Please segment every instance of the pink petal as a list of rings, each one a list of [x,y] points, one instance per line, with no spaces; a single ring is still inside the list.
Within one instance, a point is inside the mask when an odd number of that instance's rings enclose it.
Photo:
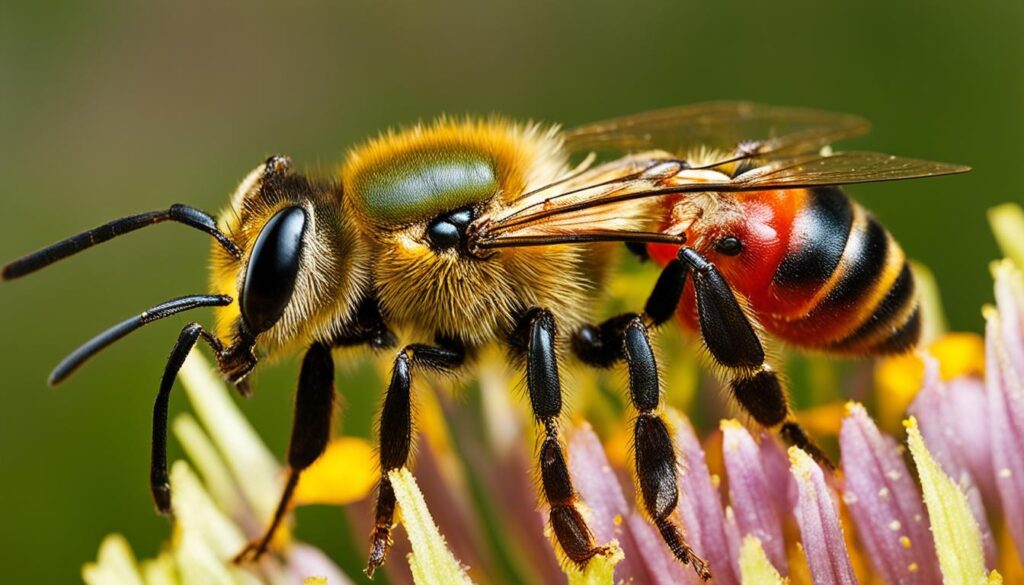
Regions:
[[[1001,500],[1004,514],[1018,553],[1024,555],[1024,388],[1022,384],[1021,373],[1024,368],[1015,368],[1008,347],[1015,342],[1012,336],[1006,334],[1008,328],[1016,324],[1002,313],[1004,306],[1000,305],[1000,315],[988,314],[986,329],[986,380],[988,395],[988,419],[986,423],[991,435],[992,445],[992,463],[995,474],[996,487]]]
[[[587,423],[572,431],[568,445],[570,474],[580,497],[589,509],[588,523],[598,544],[605,544],[614,539],[618,540],[626,558],[615,568],[616,580],[637,583],[668,584],[681,582],[689,571],[676,561],[656,531],[641,517],[630,510],[618,480],[608,461],[599,439]]]
[[[860,539],[877,572],[889,583],[909,585],[939,583],[942,577],[937,570],[937,559],[921,495],[903,459],[900,447],[891,437],[883,436],[860,404],[850,406],[848,415],[843,421],[839,439],[845,479],[843,497],[857,527]]]
[[[986,404],[978,386],[964,379],[955,386],[947,385],[940,380],[938,362],[933,358],[925,357],[925,375],[922,387],[908,410],[918,419],[920,431],[930,452],[946,473],[955,480],[965,493],[981,532],[987,563],[992,564],[995,559],[995,543],[985,510],[979,479],[974,473],[979,473],[988,478],[992,477],[992,462],[987,460],[990,440],[986,426],[977,424],[986,417]],[[993,478],[985,483],[994,495]],[[979,437],[979,431],[985,435]]]
[[[798,503],[795,514],[801,533],[801,538],[814,583],[852,585],[857,583],[850,561],[835,505],[829,494],[821,469],[808,454],[795,447],[790,449],[791,470],[798,487]]]
[[[730,585],[739,583],[739,572],[736,556],[732,554],[732,550],[738,549],[738,540],[731,545],[727,536],[721,495],[715,486],[707,466],[704,452],[689,420],[681,414],[672,421],[676,428],[675,436],[681,467],[679,478],[680,497],[679,508],[686,537],[695,552],[710,564],[716,583]]]
[[[296,582],[300,582],[307,577],[326,577],[329,584],[348,585],[352,583],[327,555],[315,547],[301,543],[295,543],[290,550],[288,557],[288,572],[295,578]]]
[[[722,421],[724,461],[728,475],[732,506],[741,536],[752,535],[760,540],[768,558],[781,574],[789,573],[785,547],[780,521],[770,492],[777,486],[769,486],[760,456],[760,449],[746,429],[738,421]]]
[[[702,581],[689,567],[685,567],[679,563],[669,551],[661,536],[639,512],[633,511],[626,520],[626,528],[632,541],[643,557],[640,566],[642,573],[626,574],[626,578],[620,581],[631,583],[649,583],[661,585],[670,585],[684,583],[691,585],[702,585]]]
[[[768,486],[785,486],[778,489],[772,489],[769,494],[775,505],[779,518],[784,518],[790,516],[797,505],[798,497],[798,489],[796,481],[790,471],[790,463],[789,458],[779,441],[774,435],[764,431],[761,435],[759,445],[761,452],[762,463],[767,481]]]

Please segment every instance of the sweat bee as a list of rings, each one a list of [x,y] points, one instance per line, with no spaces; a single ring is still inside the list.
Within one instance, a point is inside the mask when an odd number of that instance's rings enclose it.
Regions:
[[[706,352],[723,373],[733,396],[758,424],[777,429],[786,441],[828,460],[791,416],[782,382],[765,357],[763,332],[798,346],[842,354],[875,355],[905,351],[915,346],[921,326],[914,281],[901,248],[875,217],[845,195],[836,185],[963,173],[969,168],[868,152],[832,152],[830,143],[867,132],[868,123],[856,116],[740,102],[717,102],[686,106],[590,124],[569,130],[502,119],[444,119],[380,136],[350,151],[334,176],[314,177],[294,172],[288,157],[273,156],[244,177],[219,219],[185,205],[118,219],[12,262],[3,268],[4,280],[16,279],[101,242],[165,220],[181,223],[213,235],[211,293],[172,299],[110,328],[71,353],[49,376],[55,385],[104,348],[147,323],[197,307],[216,306],[216,328],[190,323],[183,328],[167,361],[154,408],[150,486],[158,511],[170,511],[166,448],[168,398],[185,356],[200,339],[210,346],[222,376],[248,395],[247,376],[261,360],[303,351],[288,458],[290,472],[280,503],[265,534],[240,553],[239,560],[259,558],[282,520],[301,473],[321,455],[329,439],[335,390],[333,349],[359,346],[378,351],[397,348],[379,424],[380,477],[367,573],[381,566],[390,547],[396,501],[386,473],[407,464],[412,441],[411,379],[420,371],[461,371],[488,344],[505,346],[514,365],[524,368],[530,404],[543,433],[538,460],[542,494],[550,507],[550,527],[567,558],[581,566],[601,552],[579,510],[558,431],[563,402],[558,368],[563,355],[601,369],[625,363],[634,418],[633,443],[640,505],[676,558],[708,580],[712,570],[688,546],[673,514],[677,505],[676,454],[660,410],[659,372],[649,335],[675,316],[700,333]],[[623,242],[635,253],[655,258],[664,267],[642,310],[594,323],[595,310]]]

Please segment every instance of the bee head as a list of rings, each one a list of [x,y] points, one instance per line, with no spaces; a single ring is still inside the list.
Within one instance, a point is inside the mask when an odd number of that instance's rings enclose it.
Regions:
[[[334,181],[309,178],[293,172],[288,157],[274,155],[247,175],[232,197],[231,208],[222,214],[221,227],[239,247],[241,255],[238,259],[216,245],[212,252],[212,288],[219,293],[233,295],[237,301],[218,310],[218,333],[221,338],[255,343],[260,353],[271,354],[295,344],[307,344],[315,340],[328,341],[352,313],[368,285],[368,249],[341,209],[341,188]]]
[[[222,368],[231,381],[240,381],[253,366],[252,354],[269,354],[292,344],[330,342],[355,311],[368,285],[368,252],[342,212],[340,187],[332,181],[314,180],[291,172],[288,158],[275,155],[259,166],[241,182],[221,222],[197,209],[177,203],[169,208],[117,219],[10,262],[0,272],[3,280],[14,280],[112,238],[165,221],[179,222],[207,233],[215,239],[212,256],[212,294],[195,294],[171,299],[107,329],[75,350],[57,366],[50,376],[51,385],[58,384],[99,351],[146,324],[180,312],[204,306],[217,307],[219,321],[215,337],[207,337],[218,350]]]

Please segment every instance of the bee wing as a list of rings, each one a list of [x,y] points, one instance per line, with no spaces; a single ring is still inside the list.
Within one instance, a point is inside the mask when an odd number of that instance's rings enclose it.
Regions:
[[[678,241],[679,235],[637,231],[635,225],[662,225],[665,206],[657,204],[658,198],[687,193],[757,191],[908,179],[962,173],[971,169],[966,166],[906,158],[874,152],[820,152],[769,160],[735,177],[730,177],[714,170],[689,168],[681,161],[668,158],[626,158],[595,168],[593,174],[589,173],[546,192],[541,188],[499,218],[486,218],[477,243],[484,248],[586,241],[638,241],[659,242]]]
[[[571,152],[618,150],[623,151],[664,150],[679,156],[700,147],[738,154],[731,161],[749,156],[786,153],[793,154],[814,151],[832,142],[866,133],[870,126],[866,120],[857,116],[810,109],[762,105],[753,103],[728,101],[702,103],[660,110],[592,123],[563,132],[566,148]]]
[[[774,160],[745,172],[729,181],[730,186],[721,190],[760,190],[901,180],[962,173],[971,169],[967,166],[900,157],[881,153],[855,152],[822,153],[792,157]]]

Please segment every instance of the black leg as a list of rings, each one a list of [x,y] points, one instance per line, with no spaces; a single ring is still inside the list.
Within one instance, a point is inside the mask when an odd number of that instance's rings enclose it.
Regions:
[[[300,371],[289,450],[289,477],[271,522],[261,538],[248,544],[235,558],[235,562],[256,561],[267,551],[268,546],[287,513],[289,504],[302,472],[324,453],[331,435],[331,423],[335,396],[334,379],[334,364],[329,347],[316,342],[306,353]]]
[[[570,560],[578,566],[584,566],[593,556],[604,553],[606,548],[596,546],[591,533],[575,504],[576,496],[558,437],[558,418],[561,412],[562,399],[556,352],[556,336],[555,323],[551,313],[545,310],[533,310],[523,317],[523,326],[517,329],[526,333],[525,343],[519,347],[525,347],[527,366],[527,383],[533,412],[538,422],[544,426],[545,434],[540,453],[540,464],[543,493],[550,506],[550,520],[552,529],[562,549]]]
[[[658,371],[654,353],[649,341],[646,324],[638,317],[629,322],[624,330],[623,349],[628,368],[631,400],[638,414],[634,424],[634,443],[636,474],[645,511],[676,558],[684,564],[690,564],[702,579],[709,580],[711,576],[707,563],[695,554],[685,541],[681,531],[672,518],[678,502],[677,461],[670,433],[657,411],[661,394]]]
[[[691,249],[683,248],[678,256],[693,268],[699,321],[702,335],[709,352],[716,362],[725,368],[730,377],[730,387],[736,399],[755,421],[766,427],[778,427],[780,435],[787,443],[801,448],[825,466],[834,469],[834,465],[827,456],[791,416],[785,391],[777,374],[765,360],[765,353],[758,334],[728,285],[715,266]]]
[[[824,465],[835,468],[827,456],[791,417],[784,388],[777,374],[766,362],[764,349],[757,331],[740,305],[728,284],[714,265],[691,248],[682,248],[675,259],[664,268],[639,318],[649,328],[663,324],[675,313],[687,278],[692,275],[702,337],[711,357],[727,372],[732,393],[743,408],[762,426],[779,428],[780,436],[789,444],[802,448]],[[626,326],[635,315],[627,314],[610,318],[599,326],[583,326],[574,337],[574,350],[584,362],[599,367],[609,367],[624,357],[620,349]]]
[[[366,574],[371,577],[377,568],[383,564],[391,544],[391,532],[394,522],[396,499],[388,474],[391,470],[399,469],[407,463],[410,452],[413,432],[410,394],[412,367],[417,366],[441,371],[454,369],[462,365],[466,356],[462,349],[450,349],[414,344],[405,347],[397,356],[393,365],[391,379],[384,402],[379,429],[380,465],[382,474],[379,486],[375,514],[375,524],[371,536],[371,545]]]
[[[220,355],[223,349],[219,340],[207,332],[197,323],[190,323],[182,329],[169,357],[162,377],[159,391],[154,405],[151,447],[150,488],[157,510],[163,514],[169,514],[171,510],[171,497],[166,454],[169,397],[178,373],[189,353],[201,336],[208,343],[216,354]]]

